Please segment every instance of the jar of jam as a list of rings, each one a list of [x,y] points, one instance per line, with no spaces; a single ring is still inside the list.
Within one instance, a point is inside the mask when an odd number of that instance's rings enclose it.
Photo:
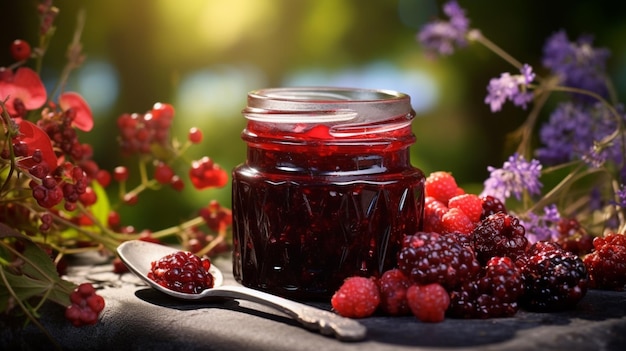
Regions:
[[[410,146],[416,141],[410,125],[414,116],[408,95],[391,91],[335,88],[274,88],[250,92],[248,96],[248,105],[243,112],[248,121],[241,138],[247,143],[247,161],[233,170],[232,204],[233,218],[233,272],[237,281],[246,286],[293,299],[312,300],[329,298],[349,275],[378,276],[396,264],[396,257],[405,234],[412,234],[422,228],[424,173],[410,164]]]

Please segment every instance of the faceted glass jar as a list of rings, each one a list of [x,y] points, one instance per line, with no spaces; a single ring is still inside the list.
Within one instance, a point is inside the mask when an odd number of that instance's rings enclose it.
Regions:
[[[232,204],[233,218],[233,272],[237,281],[246,286],[300,300],[327,299],[337,290],[345,278],[355,275],[378,276],[396,264],[396,257],[405,234],[412,234],[422,228],[424,175],[420,169],[411,166],[409,148],[416,141],[410,125],[414,116],[408,95],[388,91],[328,88],[277,88],[251,92],[248,96],[248,107],[242,112],[249,122],[241,136],[247,144],[247,161],[233,170]]]

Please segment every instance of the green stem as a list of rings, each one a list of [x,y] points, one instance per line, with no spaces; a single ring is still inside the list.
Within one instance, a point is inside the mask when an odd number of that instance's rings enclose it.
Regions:
[[[543,207],[552,202],[555,197],[558,197],[560,192],[566,189],[572,184],[586,176],[603,171],[602,169],[594,168],[584,168],[584,162],[578,161],[579,164],[575,170],[571,172],[565,177],[545,195],[526,210],[526,213],[532,212],[538,209]]]
[[[157,231],[152,233],[152,237],[157,238],[161,238],[169,236],[189,229],[204,223],[204,219],[198,215],[197,217],[193,218],[177,226],[174,226]]]
[[[481,31],[476,29],[471,29],[473,30],[468,31],[467,38],[471,41],[477,41],[488,49],[490,50],[515,67],[519,69],[523,68],[523,64],[513,57],[500,47],[483,35]]]

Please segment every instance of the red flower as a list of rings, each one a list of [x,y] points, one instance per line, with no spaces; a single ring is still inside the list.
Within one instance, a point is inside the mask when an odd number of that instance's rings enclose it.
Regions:
[[[17,117],[21,116],[27,110],[33,110],[42,107],[47,99],[47,93],[43,84],[37,73],[31,69],[26,67],[20,67],[14,72],[3,67],[0,70],[0,99],[5,100],[7,111],[11,116]]]
[[[50,171],[56,169],[57,165],[57,158],[53,149],[51,141],[48,135],[43,130],[33,123],[26,120],[21,120],[19,123],[19,135],[13,139],[16,141],[25,143],[28,147],[27,155],[32,156],[35,150],[40,149],[42,156],[42,161],[48,166]],[[20,167],[28,169],[38,163],[30,158],[26,158],[17,163]]]
[[[94,124],[92,112],[86,101],[78,93],[72,92],[65,92],[60,95],[59,100],[59,105],[64,112],[70,109],[74,110],[75,114],[75,117],[72,122],[73,126],[83,131],[90,131],[93,127]]]

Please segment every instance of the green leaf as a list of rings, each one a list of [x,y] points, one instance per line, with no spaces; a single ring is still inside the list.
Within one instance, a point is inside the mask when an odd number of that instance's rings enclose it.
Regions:
[[[76,286],[75,284],[58,278],[53,282],[34,279],[26,275],[16,275],[7,271],[0,267],[0,296],[0,311],[4,311],[8,306],[9,299],[12,295],[9,291],[9,287],[15,294],[19,300],[24,301],[34,297],[42,297],[48,292],[47,299],[63,306],[70,306],[70,301],[69,296]]]
[[[91,211],[95,218],[97,218],[100,223],[107,224],[108,216],[110,212],[110,203],[106,192],[102,186],[96,181],[93,181],[91,185],[97,197],[97,200],[95,204],[91,206]]]
[[[23,254],[25,257],[25,262],[22,269],[22,272],[30,277],[44,281],[58,281],[60,278],[53,261],[47,253],[39,246],[32,242],[25,242],[25,247]]]
[[[3,311],[7,309],[9,299],[11,295],[9,291],[9,286],[13,291],[18,299],[23,301],[35,296],[43,294],[44,292],[52,287],[52,283],[48,282],[45,282],[31,278],[25,275],[16,275],[9,272],[0,267],[0,311]]]
[[[24,236],[14,231],[5,231],[4,235],[16,237],[24,242],[24,249],[20,254],[24,263],[20,266],[22,274],[17,275],[9,272],[0,266],[1,272],[5,279],[0,279],[0,311],[4,311],[8,306],[8,302],[10,295],[9,288],[13,290],[19,300],[23,301],[36,296],[45,297],[49,300],[65,306],[70,305],[69,295],[76,286],[75,284],[64,280],[60,277],[52,260],[42,248]],[[0,226],[0,231],[2,231],[2,226]]]

